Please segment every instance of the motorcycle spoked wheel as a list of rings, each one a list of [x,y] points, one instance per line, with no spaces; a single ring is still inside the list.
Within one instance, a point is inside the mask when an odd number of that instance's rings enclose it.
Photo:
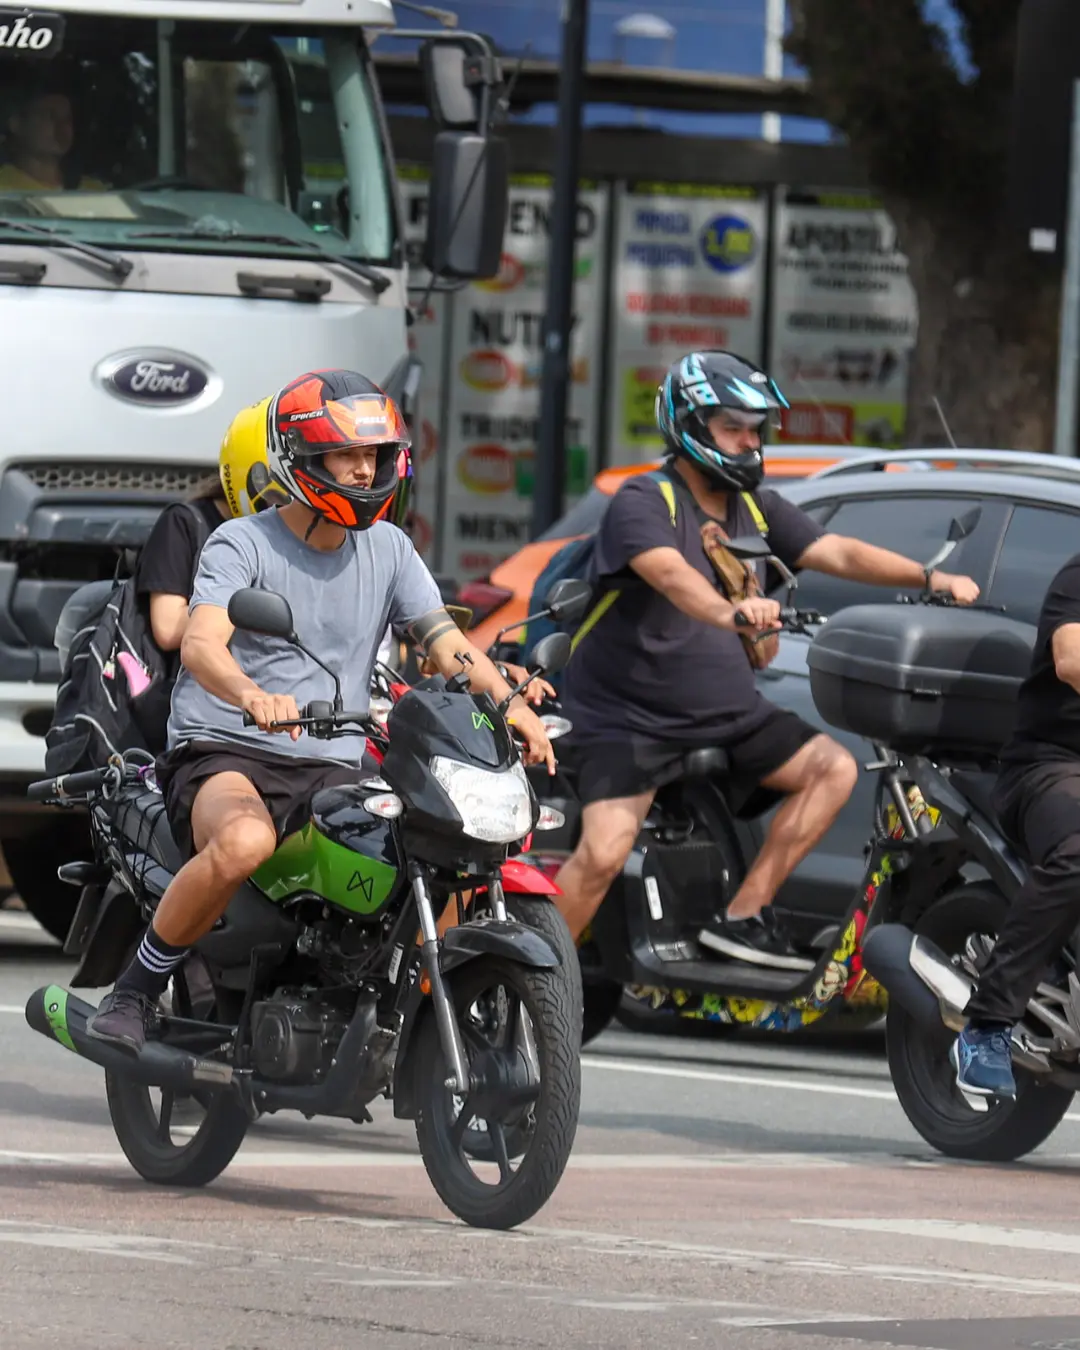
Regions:
[[[482,957],[451,973],[446,979],[470,1062],[485,1054],[518,1058],[523,1022],[530,1028],[539,1067],[537,1095],[528,1105],[512,1104],[502,1111],[487,1109],[479,1121],[468,1103],[444,1085],[449,1073],[433,1014],[426,1016],[417,1033],[414,1060],[417,1141],[431,1184],[449,1209],[470,1226],[506,1230],[527,1221],[549,1200],[562,1176],[576,1135],[580,1101],[581,988],[576,962],[564,959],[560,966],[547,970],[530,969],[493,957]],[[530,926],[541,927],[530,915]]]
[[[119,1144],[134,1169],[148,1182],[181,1187],[198,1187],[208,1184],[225,1170],[242,1144],[250,1123],[247,1112],[230,1092],[205,1090],[191,1096],[177,1094],[169,1089],[149,1087],[119,1074],[106,1072],[106,1093],[111,1120]],[[179,1015],[215,1021],[215,1004],[208,1002],[206,969],[193,969],[190,982],[186,975],[187,963],[174,974],[164,1001]],[[178,1107],[184,1112],[180,1121],[176,1119]]]
[[[576,966],[576,953],[564,922],[553,904],[512,894],[505,897],[509,917],[543,933],[555,946],[565,964],[572,968]],[[479,1162],[497,1162],[497,1153],[485,1121],[474,1119],[466,1126],[462,1140],[462,1148],[467,1156]],[[504,1126],[508,1154],[511,1159],[523,1155],[535,1126],[532,1110],[519,1113],[519,1120]],[[584,1023],[588,1022],[589,1011],[588,992],[586,988],[584,1003]],[[462,1098],[454,1097],[457,1108],[463,1106]],[[587,1034],[583,1028],[582,1045]]]
[[[1039,1147],[1053,1133],[1071,1104],[1074,1092],[1020,1069],[1015,1071],[1017,1094],[1015,1101],[991,1101],[985,1113],[972,1108],[958,1089],[948,1052],[957,1034],[943,1025],[926,1031],[893,999],[886,1016],[886,1049],[892,1080],[905,1115],[922,1138],[943,1155],[972,1161],[1011,1162]],[[934,941],[949,958],[959,954],[971,932],[996,935],[1007,912],[1007,902],[995,888],[985,883],[973,883],[948,892],[933,904],[916,924],[916,931]]]

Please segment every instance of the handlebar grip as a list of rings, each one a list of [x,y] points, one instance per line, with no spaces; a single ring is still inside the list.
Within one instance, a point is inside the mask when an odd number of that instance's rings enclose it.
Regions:
[[[105,783],[111,772],[110,768],[106,767],[55,777],[57,778],[35,782],[28,786],[26,794],[28,799],[38,801],[65,796],[75,796],[95,790]]]
[[[736,610],[734,616],[734,622],[736,627],[751,627],[750,620],[741,610]]]
[[[245,711],[243,714],[242,723],[244,727],[251,727],[256,725],[256,722],[254,718],[250,713]]]

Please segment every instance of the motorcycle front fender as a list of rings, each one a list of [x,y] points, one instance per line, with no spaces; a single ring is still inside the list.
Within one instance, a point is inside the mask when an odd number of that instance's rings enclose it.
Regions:
[[[440,969],[446,973],[482,956],[488,955],[501,957],[516,964],[538,969],[549,969],[561,965],[561,957],[546,936],[520,922],[483,917],[448,929],[443,937],[440,954]]]
[[[539,867],[516,859],[509,859],[502,864],[501,877],[505,894],[557,896],[562,894],[561,890]]]

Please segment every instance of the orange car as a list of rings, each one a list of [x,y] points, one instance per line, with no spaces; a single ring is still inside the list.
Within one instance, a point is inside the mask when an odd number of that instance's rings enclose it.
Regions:
[[[492,645],[499,631],[524,620],[534,584],[551,558],[564,544],[593,532],[599,526],[608,502],[626,478],[660,467],[658,461],[604,470],[597,475],[589,492],[565,513],[559,521],[540,537],[499,564],[486,578],[461,584],[456,597],[457,603],[473,609],[474,623],[469,636],[483,650]],[[766,475],[771,484],[805,478],[835,463],[838,459],[876,453],[872,447],[783,445],[768,448],[765,457]]]

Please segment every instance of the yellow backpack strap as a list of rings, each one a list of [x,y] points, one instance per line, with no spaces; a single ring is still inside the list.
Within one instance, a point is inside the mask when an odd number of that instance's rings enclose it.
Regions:
[[[749,511],[760,534],[768,535],[768,522],[751,492],[743,491],[741,496]]]
[[[658,483],[668,508],[672,526],[674,527],[676,523],[676,501],[674,487],[672,483],[665,477],[658,479]]]
[[[572,638],[571,651],[573,652],[581,641],[608,611],[621,593],[617,589],[606,592],[586,617]],[[655,478],[667,505],[672,526],[676,525],[677,515],[676,497],[674,486],[666,476],[658,472],[650,475]]]
[[[610,590],[602,597],[587,616],[573,637],[571,643],[571,653],[575,650],[581,641],[599,621],[614,603],[620,593],[618,590]]]

